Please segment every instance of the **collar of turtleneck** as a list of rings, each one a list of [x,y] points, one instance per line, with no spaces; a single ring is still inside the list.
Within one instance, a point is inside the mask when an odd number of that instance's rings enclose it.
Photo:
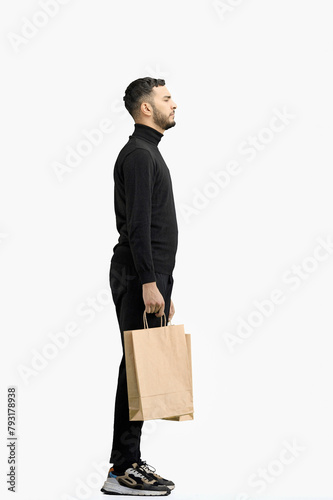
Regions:
[[[151,127],[142,124],[136,123],[135,124],[135,128],[134,132],[132,136],[141,138],[150,142],[156,145],[157,146],[163,136],[163,134]]]

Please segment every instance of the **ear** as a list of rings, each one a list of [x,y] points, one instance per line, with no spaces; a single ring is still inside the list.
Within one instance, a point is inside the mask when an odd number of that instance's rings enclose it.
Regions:
[[[151,112],[152,112],[150,104],[147,102],[143,102],[140,107],[141,112],[146,116],[151,116]]]

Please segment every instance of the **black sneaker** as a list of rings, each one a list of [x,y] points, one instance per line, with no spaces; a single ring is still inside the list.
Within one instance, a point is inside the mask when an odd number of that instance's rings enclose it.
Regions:
[[[157,480],[160,485],[166,486],[171,490],[175,489],[175,484],[171,481],[164,478],[163,478],[156,473],[156,469],[147,464],[145,461],[140,461],[140,468],[142,468],[147,474],[147,475],[153,479]]]
[[[113,466],[110,468],[107,479],[104,484],[101,490],[104,493],[112,495],[124,495],[147,496],[162,496],[169,495],[171,491],[168,487],[160,483],[136,463],[135,463],[121,475],[115,474]]]

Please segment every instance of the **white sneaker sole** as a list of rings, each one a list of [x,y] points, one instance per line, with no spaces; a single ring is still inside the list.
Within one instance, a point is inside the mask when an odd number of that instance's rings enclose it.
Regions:
[[[119,484],[115,478],[108,478],[105,482],[103,488],[100,490],[104,493],[112,495],[112,494],[117,495],[122,495],[143,496],[165,496],[170,494],[170,489],[167,491],[145,490],[136,489],[123,486]]]

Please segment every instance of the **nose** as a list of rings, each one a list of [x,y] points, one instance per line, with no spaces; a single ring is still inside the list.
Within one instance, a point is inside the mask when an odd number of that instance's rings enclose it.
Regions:
[[[176,103],[173,101],[172,102],[172,109],[176,109],[177,107]]]

